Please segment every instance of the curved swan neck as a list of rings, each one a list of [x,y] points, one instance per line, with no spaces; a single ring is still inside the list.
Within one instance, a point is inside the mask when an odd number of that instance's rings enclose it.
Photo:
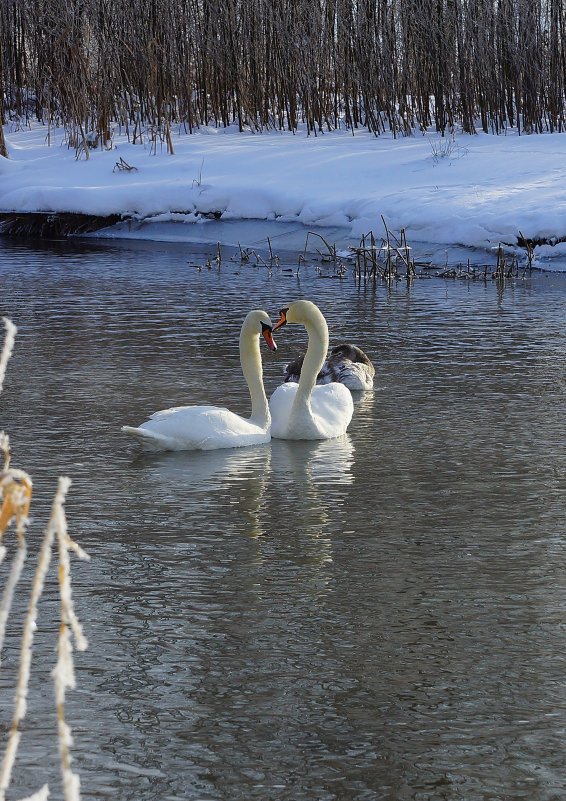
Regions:
[[[313,307],[308,315],[302,321],[308,333],[308,344],[303,363],[296,397],[296,401],[307,402],[316,383],[317,377],[326,357],[329,342],[328,329],[325,318],[317,307]]]
[[[271,421],[268,403],[263,384],[263,374],[259,340],[259,335],[255,329],[250,331],[244,322],[240,335],[240,359],[242,370],[250,395],[252,406],[250,421],[262,428],[267,428]]]

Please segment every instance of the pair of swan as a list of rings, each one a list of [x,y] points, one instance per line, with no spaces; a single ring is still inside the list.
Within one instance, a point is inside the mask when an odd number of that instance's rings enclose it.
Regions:
[[[157,412],[139,427],[123,426],[122,431],[135,437],[149,450],[208,450],[262,444],[273,438],[287,439],[324,440],[344,434],[353,414],[353,402],[350,392],[344,384],[338,383],[315,384],[324,364],[328,348],[328,328],[324,317],[316,305],[306,300],[298,300],[282,310],[280,320],[272,327],[270,317],[262,310],[253,310],[246,316],[240,334],[240,358],[242,369],[252,402],[252,412],[249,419],[245,419],[224,408],[209,406],[182,406]],[[285,383],[277,388],[268,403],[263,384],[263,376],[259,339],[261,334],[272,351],[277,349],[271,333],[288,323],[304,324],[308,334],[308,347],[302,361],[298,383]]]

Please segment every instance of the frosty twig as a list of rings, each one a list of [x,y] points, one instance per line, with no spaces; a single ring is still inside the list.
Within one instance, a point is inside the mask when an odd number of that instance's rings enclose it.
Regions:
[[[78,775],[73,773],[70,767],[72,759],[70,749],[72,742],[71,731],[65,720],[64,710],[66,689],[76,687],[72,654],[71,632],[74,636],[75,644],[78,650],[86,650],[88,644],[74,610],[70,578],[70,567],[69,550],[73,550],[82,560],[91,558],[68,536],[64,505],[65,496],[71,483],[69,478],[60,477],[58,491],[54,502],[52,517],[57,532],[59,555],[59,576],[61,619],[58,643],[58,659],[53,672],[58,723],[59,747],[65,801],[80,801],[80,780]]]

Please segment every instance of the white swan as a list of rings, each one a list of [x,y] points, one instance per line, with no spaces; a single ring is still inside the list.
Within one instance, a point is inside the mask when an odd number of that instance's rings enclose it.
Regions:
[[[328,328],[324,317],[316,305],[306,300],[298,300],[280,311],[281,317],[274,327],[274,331],[287,323],[300,323],[305,326],[309,339],[298,385],[294,383],[285,383],[278,387],[270,399],[270,407],[272,418],[272,437],[281,439],[310,440],[330,439],[344,434],[353,414],[353,401],[350,392],[343,384],[335,383],[316,386],[317,376],[324,362],[328,347]]]
[[[347,343],[343,343],[334,347],[324,362],[315,382],[322,385],[334,382],[342,383],[352,391],[373,389],[375,370],[374,366],[368,356],[357,346]],[[284,380],[286,382],[299,382],[304,356],[302,355],[286,366]]]
[[[247,446],[270,442],[271,417],[264,388],[259,339],[261,333],[271,350],[277,350],[272,335],[272,325],[269,316],[263,310],[253,310],[245,317],[240,334],[240,361],[252,403],[252,413],[248,420],[222,407],[208,406],[184,406],[167,409],[152,414],[149,420],[138,427],[123,426],[122,431],[137,438],[146,449],[155,451],[172,450],[209,450]]]

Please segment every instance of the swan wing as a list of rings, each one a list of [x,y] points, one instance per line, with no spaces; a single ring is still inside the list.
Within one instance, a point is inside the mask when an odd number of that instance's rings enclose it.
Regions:
[[[221,411],[229,411],[224,407],[220,407],[204,405],[190,405],[188,406],[179,406],[157,411],[150,415],[149,420],[155,421],[173,419],[177,422],[184,421],[189,421],[199,415],[204,415]]]
[[[375,370],[374,366],[366,353],[355,345],[344,343],[333,348],[318,373],[316,381],[317,385],[324,385],[334,382],[342,383],[351,390],[365,390],[372,389]],[[299,383],[304,358],[304,354],[285,366],[284,382]]]
[[[282,384],[276,388],[269,401],[269,406],[272,419],[272,436],[280,438],[284,438],[289,428],[289,423],[291,410],[298,386],[294,381]]]
[[[324,439],[333,438],[344,434],[352,418],[354,407],[350,391],[343,385],[336,383],[315,386],[310,399],[310,410],[291,415],[298,387],[297,383],[284,383],[277,388],[270,399],[270,409],[272,417],[272,426],[271,433],[273,437],[285,439]]]
[[[352,362],[349,360],[344,360],[338,367],[335,380],[346,386],[348,389],[356,391],[373,389],[373,378],[375,371],[373,367],[369,368],[366,364],[359,362]]]
[[[286,365],[284,372],[284,382],[297,383],[299,382],[304,359],[304,354],[293,361]],[[317,384],[326,384],[338,379],[334,377],[334,373],[327,359],[322,366],[320,371],[317,376]]]
[[[370,359],[361,349],[354,345],[344,343],[333,348],[325,364],[328,371],[332,376],[332,380],[343,384],[351,390],[365,390],[373,388],[373,380],[375,373],[375,369]]]
[[[351,394],[348,388],[340,383],[333,382],[328,384],[315,386],[311,398],[311,405],[312,413],[321,431],[328,438],[339,436],[344,434],[353,416],[354,406]]]

